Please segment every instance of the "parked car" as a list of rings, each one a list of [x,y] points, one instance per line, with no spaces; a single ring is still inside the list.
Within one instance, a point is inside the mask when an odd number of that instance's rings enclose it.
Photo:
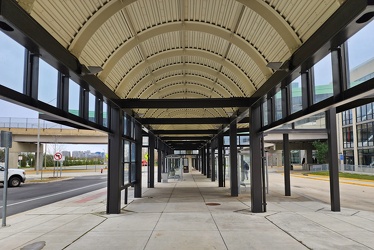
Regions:
[[[142,166],[147,166],[148,165],[148,161],[146,160],[142,160]]]
[[[9,168],[8,171],[8,186],[11,187],[16,187],[20,186],[20,184],[25,182],[26,178],[26,175],[25,170],[21,169],[15,169]],[[4,174],[5,168],[4,166],[0,166],[0,183],[4,183]]]

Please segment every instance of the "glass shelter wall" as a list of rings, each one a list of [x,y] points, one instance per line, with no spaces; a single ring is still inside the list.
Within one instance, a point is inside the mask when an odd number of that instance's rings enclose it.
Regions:
[[[11,89],[21,93],[23,92],[23,86],[24,78],[25,70],[24,72],[25,58],[25,48],[6,35],[0,31],[0,84]]]

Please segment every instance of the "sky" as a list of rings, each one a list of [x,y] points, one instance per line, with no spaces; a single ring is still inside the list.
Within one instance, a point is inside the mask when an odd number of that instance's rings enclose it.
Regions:
[[[31,118],[38,119],[38,112],[6,101],[0,99],[0,122],[8,119],[3,118]],[[92,153],[97,152],[103,152],[107,153],[107,144],[96,144],[98,145],[91,144],[65,144],[57,146],[60,151],[85,151],[90,150]],[[47,146],[47,151],[53,150],[53,146],[51,145]]]

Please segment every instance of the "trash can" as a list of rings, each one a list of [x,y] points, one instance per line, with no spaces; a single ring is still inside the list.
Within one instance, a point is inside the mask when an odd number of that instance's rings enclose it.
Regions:
[[[162,181],[163,183],[167,183],[168,181],[168,173],[161,173]]]

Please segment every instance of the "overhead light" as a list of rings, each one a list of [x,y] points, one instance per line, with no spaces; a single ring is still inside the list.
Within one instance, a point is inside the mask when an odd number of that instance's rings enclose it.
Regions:
[[[81,75],[93,75],[98,73],[102,71],[103,70],[102,67],[98,66],[88,66],[82,65],[82,70]]]
[[[284,62],[270,62],[266,65],[267,67],[272,69],[276,71],[289,71],[289,60],[288,60]]]

